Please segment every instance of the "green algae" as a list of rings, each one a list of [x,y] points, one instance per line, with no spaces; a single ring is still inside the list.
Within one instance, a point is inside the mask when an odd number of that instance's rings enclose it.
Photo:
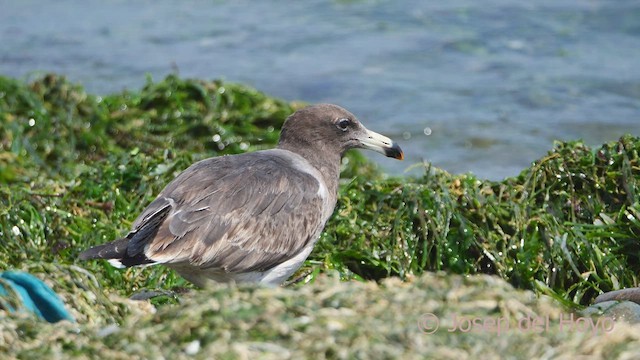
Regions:
[[[101,261],[78,263],[75,258],[82,249],[123,236],[139,213],[176,174],[193,162],[206,157],[269,148],[277,142],[278,130],[287,115],[304,105],[274,99],[245,86],[217,81],[189,80],[171,76],[157,83],[150,80],[143,89],[98,97],[54,74],[27,84],[0,76],[0,269],[26,269],[48,282],[66,301],[80,325],[34,328],[29,317],[1,318],[3,338],[0,347],[17,358],[61,354],[92,357],[90,352],[103,351],[106,357],[122,357],[126,354],[172,354],[184,358],[186,346],[197,340],[202,351],[235,358],[257,353],[308,357],[318,349],[327,358],[366,356],[363,329],[354,328],[356,322],[340,325],[332,324],[342,313],[318,323],[296,325],[284,334],[269,327],[290,326],[302,316],[311,316],[304,306],[327,307],[313,304],[314,291],[371,291],[368,302],[389,301],[386,288],[397,286],[399,292],[408,291],[420,302],[446,301],[447,297],[430,296],[439,289],[431,271],[460,274],[473,283],[479,274],[495,275],[519,289],[532,290],[539,296],[549,295],[569,308],[585,305],[601,292],[637,285],[640,228],[639,159],[640,139],[628,135],[593,150],[579,141],[556,143],[551,151],[518,176],[498,182],[479,179],[470,174],[452,175],[425,164],[424,175],[418,178],[386,178],[356,152],[351,152],[343,170],[338,206],[310,258],[294,277],[289,289],[266,292],[284,304],[272,318],[261,312],[267,297],[255,303],[240,289],[223,287],[213,294],[195,295],[183,304],[159,306],[167,324],[150,315],[151,309],[135,310],[144,304],[125,299],[141,289],[179,289],[191,286],[172,272],[160,267],[118,270]],[[380,343],[395,343],[379,357],[414,356],[434,345],[443,354],[457,350],[471,356],[479,354],[473,338],[405,337],[400,330],[365,322],[363,326],[380,326],[378,334],[366,333]],[[209,308],[201,316],[209,322],[201,332],[192,325],[175,344],[163,347],[168,335],[178,333],[180,308],[205,306],[207,295],[218,299],[242,297],[246,308]],[[332,326],[343,326],[345,341],[323,346],[298,341],[303,334],[319,338]],[[401,311],[402,303],[390,305],[403,330],[420,315]],[[343,280],[374,280],[386,285],[327,282],[321,273],[335,273]],[[164,333],[147,348],[134,332],[137,322],[147,338],[156,330]],[[539,335],[520,340],[545,343],[541,350],[563,345]],[[111,324],[122,324],[123,330],[107,336],[99,332]],[[578,347],[586,341],[585,337],[566,335],[561,338]],[[178,303],[180,295],[154,300],[156,305]],[[511,298],[524,294],[500,282],[500,286]],[[506,349],[489,340],[483,349],[515,350],[513,343]],[[366,305],[341,304],[339,308],[366,311]],[[12,344],[5,339],[17,334],[31,334]],[[219,342],[243,336],[237,347]],[[390,277],[405,280],[409,285],[383,280]],[[542,354],[533,347],[527,348],[530,354]],[[527,306],[537,308],[533,300]]]
[[[480,180],[471,175],[451,175],[439,170],[428,170],[422,179],[392,179],[372,181],[359,177],[343,189],[337,214],[323,235],[320,248],[336,267],[346,273],[351,272],[366,278],[379,278],[393,275],[404,278],[430,270],[442,270],[464,274],[486,273],[500,276],[519,288],[531,289],[553,295],[567,303],[587,305],[600,292],[637,285],[640,220],[640,205],[637,194],[640,172],[638,154],[640,139],[627,136],[593,151],[580,142],[557,143],[554,149],[516,177],[499,182]],[[331,251],[336,248],[348,250],[337,254]]]

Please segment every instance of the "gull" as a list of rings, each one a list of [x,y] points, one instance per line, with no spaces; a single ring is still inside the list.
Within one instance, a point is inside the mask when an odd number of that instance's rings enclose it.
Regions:
[[[278,145],[273,149],[210,158],[194,163],[172,180],[135,220],[129,233],[123,238],[87,249],[78,256],[80,260],[105,259],[115,266],[124,267],[160,264],[169,267],[196,286],[205,287],[214,282],[249,282],[275,286],[280,284],[292,275],[308,257],[336,206],[341,160],[346,151],[353,148],[369,149],[400,160],[404,157],[399,146],[387,137],[366,129],[353,114],[341,107],[330,104],[317,104],[297,111],[288,117],[282,127]]]

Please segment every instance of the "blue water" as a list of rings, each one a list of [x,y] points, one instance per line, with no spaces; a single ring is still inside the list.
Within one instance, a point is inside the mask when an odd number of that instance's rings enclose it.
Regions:
[[[28,79],[42,72],[58,72],[84,85],[89,91],[101,94],[142,87],[147,73],[157,80],[177,71],[181,76],[242,82],[287,100],[337,103],[353,111],[368,127],[397,139],[405,150],[407,161],[398,162],[373,154],[369,156],[392,174],[404,174],[408,166],[424,160],[453,173],[472,172],[483,178],[497,179],[514,175],[551,149],[554,139],[582,139],[591,146],[614,140],[625,133],[640,135],[640,1],[543,0],[530,2],[501,0],[397,1],[134,1],[30,1],[0,0],[0,74]]]

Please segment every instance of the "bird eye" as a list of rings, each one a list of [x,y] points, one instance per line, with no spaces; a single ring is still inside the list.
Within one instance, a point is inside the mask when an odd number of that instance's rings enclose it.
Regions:
[[[341,118],[343,119],[339,119],[336,124],[338,128],[342,130],[342,131],[346,131],[349,127],[351,124],[351,120],[346,118]]]

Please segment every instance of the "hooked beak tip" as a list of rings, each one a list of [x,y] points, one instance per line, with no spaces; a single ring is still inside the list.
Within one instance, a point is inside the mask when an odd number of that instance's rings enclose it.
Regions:
[[[404,160],[404,154],[402,150],[396,143],[391,143],[392,146],[385,149],[385,156],[393,158],[400,160]]]

